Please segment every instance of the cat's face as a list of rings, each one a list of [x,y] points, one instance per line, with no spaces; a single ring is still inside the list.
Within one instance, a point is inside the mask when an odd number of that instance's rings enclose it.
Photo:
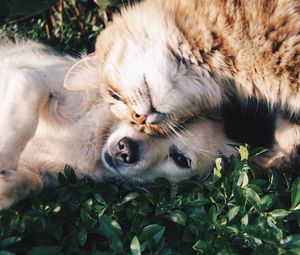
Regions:
[[[122,16],[115,17],[114,22],[107,27],[99,36],[96,45],[96,57],[98,62],[98,74],[100,78],[94,83],[101,89],[104,98],[111,106],[111,111],[119,118],[131,124],[139,130],[148,133],[169,133],[177,125],[199,113],[218,106],[221,97],[215,80],[210,77],[210,72],[203,67],[199,66],[189,46],[184,37],[166,14],[155,8],[146,12],[142,9],[133,11],[129,10],[123,11]],[[72,85],[67,87],[73,89]]]
[[[215,85],[211,86],[207,83],[213,82],[207,70],[199,68],[188,56],[188,50],[184,53],[184,45],[179,45],[178,38],[162,38],[162,35],[148,35],[148,42],[145,42],[145,38],[138,40],[116,34],[112,43],[110,44],[109,51],[105,51],[103,45],[107,43],[107,33],[113,32],[109,29],[99,37],[97,44],[97,53],[102,64],[101,73],[102,81],[101,88],[105,101],[110,102],[112,112],[119,118],[126,121],[134,126],[139,130],[149,133],[165,133],[169,131],[177,125],[199,113],[215,107],[219,96],[212,90]]]

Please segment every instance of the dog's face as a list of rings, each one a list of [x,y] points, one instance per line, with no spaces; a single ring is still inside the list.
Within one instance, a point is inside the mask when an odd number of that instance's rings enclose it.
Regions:
[[[222,156],[230,156],[233,152],[232,148],[227,145],[228,141],[224,135],[222,126],[218,122],[207,120],[200,120],[187,126],[186,129],[176,136],[171,137],[157,136],[150,136],[140,132],[135,131],[130,125],[124,124],[120,124],[111,134],[107,140],[101,153],[101,159],[105,168],[108,169],[111,176],[129,181],[148,182],[154,181],[157,177],[162,177],[166,178],[172,182],[177,182],[195,175],[199,175],[203,179],[208,175],[216,158]]]

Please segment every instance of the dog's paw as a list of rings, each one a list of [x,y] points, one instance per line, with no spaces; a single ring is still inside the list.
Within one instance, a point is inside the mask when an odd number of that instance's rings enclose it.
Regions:
[[[10,207],[12,205],[16,202],[28,195],[28,190],[26,187],[26,178],[22,174],[15,170],[7,169],[2,169],[4,170],[0,170],[0,210],[6,208]]]

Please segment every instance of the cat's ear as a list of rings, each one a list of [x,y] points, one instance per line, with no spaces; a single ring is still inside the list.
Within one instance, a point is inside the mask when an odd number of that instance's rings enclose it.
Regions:
[[[74,64],[69,70],[66,75],[64,80],[64,84],[63,86],[67,89],[75,91],[86,90],[97,88],[99,84],[100,63],[99,59],[95,53],[88,55]]]

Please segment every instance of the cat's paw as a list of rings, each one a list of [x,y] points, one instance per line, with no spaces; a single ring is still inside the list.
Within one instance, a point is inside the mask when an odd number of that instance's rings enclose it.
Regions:
[[[25,186],[26,178],[21,174],[18,171],[9,169],[4,169],[0,170],[0,210],[6,208],[10,207],[12,205],[16,202],[25,197],[29,193],[27,189],[23,186]]]
[[[252,163],[253,163],[262,169],[267,171],[268,169],[272,168],[280,172],[291,171],[293,171],[300,166],[300,146],[297,146],[293,151],[289,152],[289,153],[283,150],[281,150],[277,148],[255,157],[252,159]]]

